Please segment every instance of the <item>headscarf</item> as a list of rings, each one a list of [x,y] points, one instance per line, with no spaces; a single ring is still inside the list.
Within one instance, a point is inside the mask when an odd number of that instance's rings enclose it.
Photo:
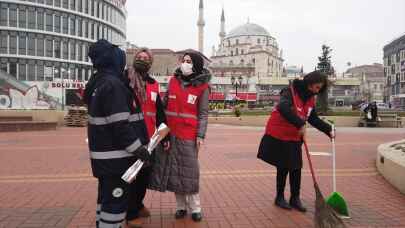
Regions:
[[[130,81],[130,85],[134,90],[135,93],[138,98],[139,99],[144,102],[146,99],[146,82],[149,77],[150,79],[148,72],[141,73],[136,71],[135,67],[134,67],[136,59],[136,58],[140,53],[145,52],[150,58],[150,65],[152,65],[153,61],[153,55],[151,51],[147,48],[143,47],[138,49],[134,56],[133,65],[133,67],[129,69],[128,74],[129,79]]]

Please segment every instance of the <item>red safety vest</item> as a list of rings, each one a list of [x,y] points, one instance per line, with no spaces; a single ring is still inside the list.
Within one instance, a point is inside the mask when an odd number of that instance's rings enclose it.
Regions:
[[[299,134],[299,130],[292,124],[287,121],[281,114],[277,107],[273,111],[267,123],[266,130],[266,134],[271,136],[280,140],[289,141],[301,141],[301,138]],[[294,105],[292,108],[294,111],[301,119],[306,120],[308,116],[314,107],[315,105],[315,97],[310,98],[306,103],[303,102],[297,93],[296,93],[292,89],[294,98],[296,103],[295,105],[296,109],[295,110]]]
[[[153,84],[147,82],[146,85],[146,100],[141,103],[142,109],[144,116],[144,120],[147,127],[149,138],[154,134],[156,127],[156,100],[159,94],[159,85],[156,80]]]
[[[178,138],[188,140],[195,140],[197,136],[198,126],[198,100],[203,92],[209,87],[207,83],[197,86],[190,86],[182,88],[179,80],[174,77],[172,77],[169,82],[168,92],[168,101],[167,105],[166,114],[168,125],[171,130],[170,133]]]

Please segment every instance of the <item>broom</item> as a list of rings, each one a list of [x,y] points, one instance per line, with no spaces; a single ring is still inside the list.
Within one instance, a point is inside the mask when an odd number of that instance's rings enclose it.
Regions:
[[[316,195],[315,206],[315,214],[314,219],[315,227],[318,228],[344,228],[346,227],[342,220],[341,219],[334,210],[333,208],[332,208],[326,203],[317,183],[314,172],[307,144],[305,139],[303,139],[304,146],[310,168],[311,174],[313,181]]]
[[[324,198],[320,190],[316,180],[308,148],[305,137],[303,137],[303,142],[308,161],[310,167],[311,175],[313,180],[316,196],[315,205],[315,209],[314,222],[316,228],[346,228],[346,227],[342,220],[338,216],[334,210],[326,203]],[[291,84],[290,87],[294,109],[297,111],[295,96],[295,92]],[[312,110],[308,110],[308,116],[309,116]]]

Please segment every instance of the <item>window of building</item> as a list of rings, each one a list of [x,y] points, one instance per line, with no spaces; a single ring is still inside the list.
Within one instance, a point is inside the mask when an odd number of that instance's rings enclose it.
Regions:
[[[19,74],[18,79],[21,80],[25,81],[27,80],[26,69],[26,64],[24,63],[19,63]]]
[[[29,34],[28,39],[28,55],[35,56],[35,37],[33,35]]]
[[[7,47],[8,35],[6,34],[1,33],[0,42],[0,53],[5,54],[7,54]]]
[[[233,56],[233,51],[231,51],[231,56]]]
[[[61,68],[59,66],[55,66],[54,69],[54,78],[57,79],[55,78],[60,79],[61,77]]]
[[[60,7],[61,5],[61,0],[54,0],[54,3],[56,7]]]
[[[74,11],[76,10],[75,6],[76,8],[76,4],[75,1],[77,0],[70,0],[70,9]]]
[[[88,14],[89,12],[89,8],[88,7],[89,3],[88,0],[84,0],[84,13]]]
[[[94,23],[91,22],[89,29],[90,27],[90,38],[93,39],[94,39]]]
[[[261,44],[261,39],[259,37],[257,40],[258,45],[259,44]]]
[[[38,61],[37,68],[37,80],[40,81],[44,81],[44,65],[43,61]]]
[[[55,15],[54,17],[55,27],[54,25],[54,30],[56,33],[60,33],[61,31],[61,19],[60,15]]]
[[[89,25],[87,20],[85,21],[84,22],[84,27],[83,28],[84,32],[84,36],[85,38],[89,38],[89,32],[88,28],[89,30]]]
[[[51,31],[52,33],[53,29],[53,15],[51,13],[47,13],[46,16],[46,29],[47,31]]]
[[[68,34],[68,22],[69,24],[68,18],[67,16],[63,16],[62,19],[62,29],[64,34]]]
[[[57,58],[61,58],[60,41],[56,39],[54,41],[54,57]]]
[[[63,64],[62,67],[61,72],[62,70],[62,75],[63,79],[69,79],[69,76],[70,72],[67,67],[67,64]]]
[[[26,35],[24,34],[20,34],[19,37],[19,55],[26,55]]]
[[[7,10],[8,8],[6,4],[1,4],[0,13],[0,25],[3,26],[7,26]]]
[[[94,8],[95,4],[94,0],[90,0],[90,9],[89,9],[92,17],[93,15],[94,17]]]
[[[69,56],[68,55],[69,51],[68,47],[68,43],[67,41],[63,41],[62,45],[63,59],[67,60]]]
[[[29,60],[27,67],[28,67],[28,71],[27,80],[30,81],[34,81],[36,80],[35,73],[35,62],[31,60],[30,62]]]
[[[72,60],[76,60],[76,47],[75,42],[71,41],[69,46],[70,46],[70,59]]]
[[[88,44],[84,44],[83,46],[84,54],[84,58],[85,62],[89,62],[88,51],[89,47]]]
[[[75,36],[76,31],[75,28],[76,30],[75,18],[73,17],[74,18],[70,18],[70,35]]]
[[[34,8],[30,7],[28,10],[28,28],[31,29],[35,29],[36,27],[36,13]]]
[[[53,4],[53,0],[46,0],[46,4],[52,6]]]
[[[44,56],[44,38],[42,36],[38,36],[37,41],[37,56]]]
[[[107,16],[107,8],[106,4],[102,4],[102,19],[105,20],[106,20]]]
[[[76,69],[75,65],[70,65],[69,68],[69,73],[70,71],[69,76],[70,76],[69,79],[72,80],[77,80]]]
[[[17,54],[17,36],[15,35],[10,35],[9,38],[10,41],[9,46],[10,46],[9,49],[9,54]]]
[[[83,11],[82,6],[82,0],[78,0],[77,3],[77,7],[79,12],[82,12]]]
[[[78,34],[76,35],[82,37],[82,21],[79,17],[79,19],[77,19],[77,28]]]
[[[44,12],[42,12],[38,10],[37,13],[37,27],[38,25],[37,29],[42,30],[44,30]]]
[[[62,0],[62,7],[66,9],[70,8],[69,7],[69,0]]]
[[[19,27],[22,28],[26,28],[26,24],[27,22],[26,18],[27,14],[26,8],[24,6],[20,6],[19,9]]]
[[[45,64],[44,69],[44,80],[47,81],[53,81],[53,71],[52,62],[47,61]]]
[[[9,74],[15,77],[16,79],[17,69],[17,63],[13,62],[10,62],[9,65]]]
[[[95,39],[98,39],[96,40],[100,39],[99,29],[99,25],[95,23],[95,29],[94,27],[95,31]]]
[[[51,38],[47,38],[45,42],[46,42],[46,57],[53,57],[53,40]]]
[[[82,44],[79,43],[78,46],[78,61],[83,61],[83,49]]]
[[[44,0],[37,0],[38,3],[43,4],[44,4]]]
[[[9,9],[9,23],[10,27],[17,27],[17,10],[16,8],[11,8],[11,6],[14,6],[15,7],[15,5],[11,5]]]
[[[240,44],[239,43],[239,39],[236,39],[236,45]]]
[[[235,55],[239,55],[239,50],[240,49],[236,48],[235,53]]]
[[[100,9],[100,3],[97,1],[95,1],[95,7],[94,5],[95,9],[95,15],[98,19],[100,17],[100,13],[99,15]]]

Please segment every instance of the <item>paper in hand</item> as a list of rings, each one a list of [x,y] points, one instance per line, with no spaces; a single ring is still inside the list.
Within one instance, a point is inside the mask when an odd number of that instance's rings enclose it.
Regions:
[[[156,129],[148,144],[147,149],[151,154],[152,152],[161,141],[162,140],[167,136],[170,131],[170,130],[166,124],[162,123],[159,127],[160,128]],[[138,159],[124,174],[121,178],[126,182],[128,183],[132,183],[136,178],[136,176],[144,164],[145,163]]]

